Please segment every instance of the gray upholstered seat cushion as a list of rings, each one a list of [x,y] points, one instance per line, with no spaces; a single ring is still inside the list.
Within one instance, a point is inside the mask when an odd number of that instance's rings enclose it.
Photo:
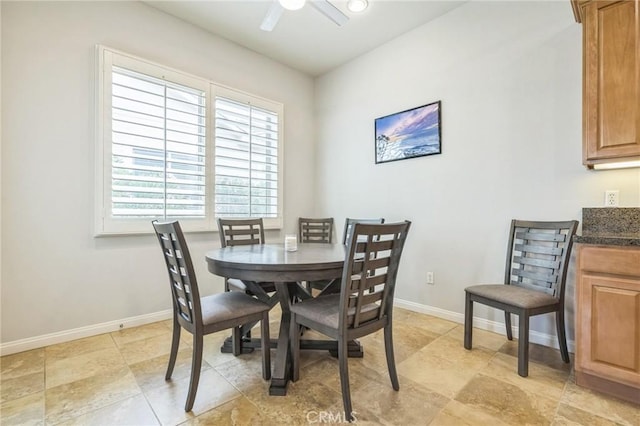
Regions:
[[[202,316],[204,326],[205,325],[231,320],[238,317],[267,311],[271,308],[266,304],[252,297],[240,292],[225,292],[208,296],[201,298]]]
[[[468,287],[464,290],[471,294],[491,299],[520,308],[528,309],[551,305],[559,301],[552,296],[544,293],[519,287],[514,285],[494,284],[490,285],[477,285]]]
[[[290,307],[292,312],[310,319],[313,321],[334,329],[338,329],[339,325],[339,314],[340,294],[331,294],[333,295],[320,296],[294,304]],[[362,307],[361,314],[375,310],[379,307],[377,304],[370,304]],[[355,308],[350,308],[348,313],[352,315],[355,313]]]

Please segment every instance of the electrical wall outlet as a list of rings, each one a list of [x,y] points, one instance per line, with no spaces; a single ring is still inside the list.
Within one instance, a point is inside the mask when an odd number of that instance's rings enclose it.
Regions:
[[[426,283],[432,285],[434,284],[434,273],[432,272],[427,272],[426,277]]]
[[[619,205],[619,190],[607,190],[605,193],[605,197],[604,206],[607,207],[618,207]]]

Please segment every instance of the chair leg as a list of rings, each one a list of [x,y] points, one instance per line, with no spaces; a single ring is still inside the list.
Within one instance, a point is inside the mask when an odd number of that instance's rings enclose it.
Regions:
[[[290,346],[292,367],[291,376],[291,381],[294,382],[298,381],[299,377],[300,353],[300,337],[301,327],[297,324],[296,319],[296,314],[292,313],[290,321]]]
[[[523,377],[528,377],[529,342],[529,318],[528,313],[524,312],[519,312],[519,331],[518,354],[518,374]]]
[[[506,311],[505,312],[505,323],[506,333],[508,340],[513,340],[512,329],[511,317],[511,313]]]
[[[560,351],[561,352],[562,360],[566,363],[570,362],[569,354],[566,339],[564,319],[564,309],[561,307],[556,313],[556,323],[557,333]]]
[[[385,352],[386,356],[388,369],[393,389],[397,392],[399,389],[399,383],[396,368],[395,362],[393,342],[392,335],[392,325],[390,322],[384,329],[385,348]]]
[[[262,361],[262,372],[264,380],[269,380],[271,377],[271,369],[270,346],[269,317],[268,311],[263,314],[263,317],[261,323],[261,339]]]
[[[242,351],[241,342],[242,336],[241,331],[241,327],[237,326],[239,327],[233,327],[232,332],[232,352],[234,356],[239,356]]]
[[[177,320],[177,319],[174,313],[173,324],[173,333],[171,347],[170,355],[168,365],[165,376],[165,380],[170,380],[175,364],[177,357],[178,350],[180,341],[181,327]]]
[[[473,316],[473,302],[469,294],[470,293],[466,293],[465,302],[465,312],[464,335],[464,345],[465,349],[472,349],[472,338]]]
[[[193,351],[192,360],[191,375],[185,410],[186,412],[191,411],[194,403],[199,381],[202,361],[203,343],[203,335],[193,334]]]
[[[345,415],[345,419],[350,422],[353,420],[349,381],[348,366],[348,350],[347,352],[348,344],[346,338],[340,337],[338,341],[338,354],[340,370],[340,375],[342,395]]]

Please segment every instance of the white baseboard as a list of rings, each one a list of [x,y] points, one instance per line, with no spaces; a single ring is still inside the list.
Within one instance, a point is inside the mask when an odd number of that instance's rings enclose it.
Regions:
[[[464,314],[445,310],[439,308],[395,298],[394,305],[411,311],[427,314],[461,324],[464,324]],[[473,322],[474,327],[504,335],[506,336],[505,323],[493,321],[478,317],[474,317]],[[558,349],[559,348],[557,336],[539,332],[534,330],[530,330],[529,335],[530,342]],[[575,342],[567,339],[568,352],[575,353]],[[513,334],[517,339],[518,333],[518,327],[513,323],[517,323],[517,319],[512,321],[512,330]]]
[[[147,324],[171,318],[172,310],[169,310],[97,324],[59,332],[0,344],[0,355],[2,356],[74,340]],[[393,305],[412,311],[427,314],[464,325],[464,315],[459,313],[396,298]],[[558,349],[557,336],[530,330],[530,342]],[[506,335],[503,323],[487,320],[482,318],[474,317],[474,327],[494,332],[499,334]],[[567,340],[569,352],[574,353],[574,341]],[[518,336],[518,326],[512,326],[514,336]]]
[[[168,319],[170,319],[172,314],[172,309],[163,311],[117,320],[107,322],[49,334],[0,344],[0,354],[2,356],[34,349],[78,339],[116,331],[121,329],[134,327]]]

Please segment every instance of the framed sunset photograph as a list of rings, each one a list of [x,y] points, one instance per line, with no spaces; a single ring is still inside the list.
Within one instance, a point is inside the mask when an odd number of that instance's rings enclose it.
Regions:
[[[441,154],[441,101],[431,103],[375,119],[375,146],[376,164],[437,154]]]

